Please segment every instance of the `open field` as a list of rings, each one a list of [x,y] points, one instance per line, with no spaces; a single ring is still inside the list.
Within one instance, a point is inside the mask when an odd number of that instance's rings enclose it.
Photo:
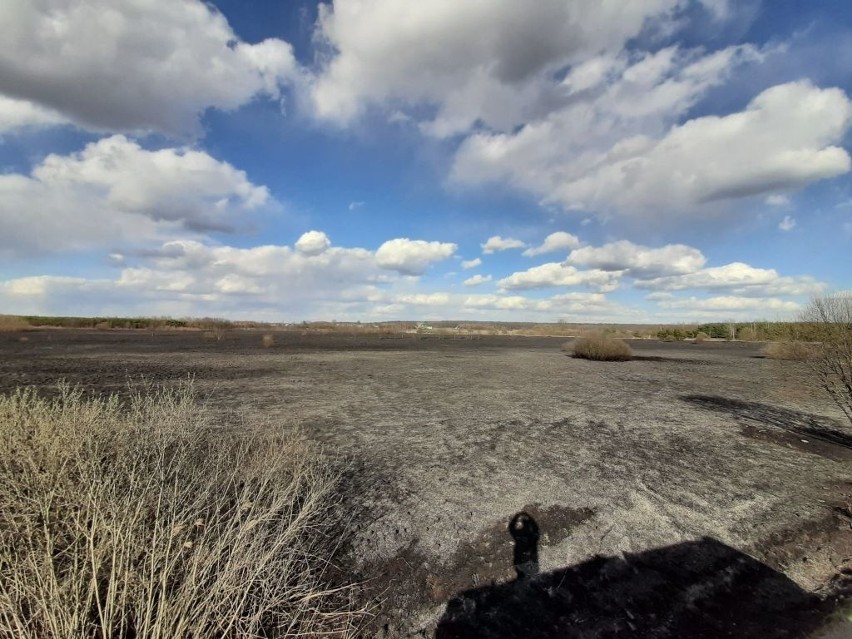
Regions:
[[[636,359],[626,362],[596,362],[570,358],[559,349],[565,338],[480,336],[454,337],[276,333],[264,342],[265,331],[229,331],[220,341],[192,332],[42,330],[0,333],[0,392],[29,384],[49,391],[61,377],[95,392],[123,390],[129,377],[169,383],[194,375],[198,389],[216,411],[260,413],[350,458],[347,495],[352,513],[348,577],[364,581],[363,596],[375,603],[370,634],[464,636],[473,628],[486,632],[481,616],[493,608],[510,619],[542,624],[538,634],[546,637],[561,610],[570,609],[574,626],[594,637],[631,629],[645,636],[803,636],[817,626],[827,607],[815,596],[847,589],[852,561],[852,431],[840,411],[806,383],[804,363],[762,359],[760,343],[631,341]],[[533,515],[538,525],[537,552],[542,578],[527,588],[513,581],[513,544],[505,526],[522,509]],[[464,590],[468,597],[447,604]]]

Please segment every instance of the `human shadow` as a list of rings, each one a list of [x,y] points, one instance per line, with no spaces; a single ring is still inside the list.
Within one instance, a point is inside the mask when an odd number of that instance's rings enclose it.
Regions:
[[[762,639],[801,637],[818,627],[825,614],[820,599],[800,589],[791,579],[749,556],[711,538],[707,538],[616,557],[597,556],[578,565],[545,573],[538,572],[537,552],[538,526],[526,512],[517,514],[508,528],[515,540],[516,579],[508,583],[485,586],[461,592],[448,602],[435,632],[435,639],[500,638],[585,638],[624,637],[679,638],[758,637]],[[529,544],[534,538],[536,549],[531,553]]]
[[[750,402],[711,395],[692,394],[681,397],[688,402],[709,410],[720,412],[751,420],[825,442],[847,448],[852,448],[852,435],[827,425],[829,420],[806,413],[772,406],[755,402]]]

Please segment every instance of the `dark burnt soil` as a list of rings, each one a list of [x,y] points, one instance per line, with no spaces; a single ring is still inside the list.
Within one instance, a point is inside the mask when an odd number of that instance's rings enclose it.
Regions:
[[[263,331],[232,331],[220,342],[199,332],[89,331],[45,330],[0,334],[0,393],[30,384],[50,393],[60,378],[96,393],[125,391],[130,378],[170,384],[189,377],[214,411],[259,414],[276,427],[300,430],[348,463],[344,484],[351,522],[344,574],[363,583],[363,597],[373,605],[366,636],[526,636],[511,619],[521,619],[540,636],[805,637],[849,586],[852,563],[852,430],[841,414],[809,381],[805,365],[759,358],[760,344],[714,342],[697,344],[630,341],[637,358],[627,362],[590,362],[569,357],[559,349],[565,338],[326,335],[274,332],[274,346],[263,348]],[[536,573],[519,580],[509,520],[526,509],[538,527]]]

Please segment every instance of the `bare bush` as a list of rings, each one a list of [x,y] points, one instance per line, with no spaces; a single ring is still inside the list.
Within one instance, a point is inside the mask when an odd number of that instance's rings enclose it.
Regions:
[[[814,345],[798,341],[782,341],[768,343],[762,350],[763,355],[769,359],[795,361],[807,361],[815,358],[816,350]]]
[[[195,402],[190,388],[135,393],[125,407],[116,396],[104,399],[88,398],[64,385],[54,400],[43,399],[30,389],[0,398],[0,638],[66,638],[269,637],[298,635],[348,637],[354,629],[346,590],[324,588],[324,574],[335,543],[331,528],[339,510],[336,500],[337,475],[314,448],[300,438],[242,425],[232,429],[214,428],[210,414]]]
[[[819,343],[815,350],[815,356],[809,361],[812,369],[821,385],[852,423],[852,292],[846,292],[812,299],[803,313],[802,320],[814,326]]]
[[[601,333],[593,336],[579,338],[565,345],[572,351],[574,357],[599,361],[626,361],[631,359],[632,351],[625,341],[607,336]]]
[[[262,344],[264,348],[269,348],[273,346],[275,342],[273,334],[268,333],[263,335],[262,340]]]

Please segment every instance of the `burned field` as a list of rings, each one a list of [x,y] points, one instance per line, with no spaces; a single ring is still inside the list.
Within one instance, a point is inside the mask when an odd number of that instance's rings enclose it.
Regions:
[[[692,343],[632,342],[635,358],[626,362],[595,362],[571,358],[559,350],[564,338],[325,335],[278,333],[264,342],[262,332],[232,331],[220,340],[192,332],[48,330],[0,334],[0,392],[31,384],[48,392],[60,378],[95,392],[122,392],[130,379],[170,384],[192,375],[202,396],[221,414],[254,413],[285,429],[299,429],[345,461],[343,487],[352,514],[340,564],[347,578],[362,582],[361,596],[373,604],[365,629],[367,635],[510,636],[515,627],[536,627],[540,637],[567,624],[590,637],[631,631],[644,636],[730,636],[796,637],[812,631],[848,583],[852,554],[852,434],[841,413],[809,383],[804,364],[763,359],[758,344],[717,342]],[[537,576],[515,580],[519,543],[506,528],[520,510],[534,519],[535,535],[527,540]]]

